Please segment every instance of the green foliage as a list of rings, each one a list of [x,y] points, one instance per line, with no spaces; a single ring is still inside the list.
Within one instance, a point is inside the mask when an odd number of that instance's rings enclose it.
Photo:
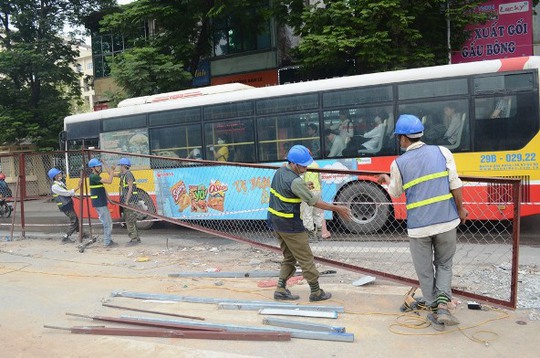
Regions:
[[[209,57],[212,51],[211,30],[212,22],[226,19],[239,31],[247,33],[256,33],[265,28],[272,14],[268,6],[268,0],[187,0],[165,1],[139,0],[124,6],[117,12],[105,15],[100,24],[102,33],[122,34],[129,42],[133,49],[120,60],[114,59],[112,78],[130,94],[147,95],[165,91],[179,90],[191,87],[186,73],[181,71],[178,66],[182,66],[184,70],[194,75],[200,60]],[[136,79],[131,76],[135,73],[144,78]],[[129,65],[128,57],[138,63]],[[149,61],[144,69],[145,58]],[[256,11],[246,11],[255,7]]]
[[[208,19],[205,14],[211,9],[213,1],[182,0],[157,2],[150,0],[139,0],[121,7],[119,11],[106,15],[100,23],[102,33],[122,34],[128,41],[132,48],[118,58],[112,59],[111,74],[116,83],[124,88],[129,95],[148,95],[160,92],[178,90],[190,87],[190,78],[189,73],[194,74],[200,59],[208,56],[211,48],[208,36]]]
[[[328,0],[307,6],[303,0],[276,0],[274,10],[278,19],[292,27],[296,35],[301,36],[300,44],[294,53],[297,61],[311,74],[350,74],[352,68],[354,73],[365,73],[448,63],[447,19],[451,21],[451,49],[459,48],[469,36],[465,28],[468,24],[482,23],[486,21],[486,14],[479,14],[472,11],[484,0],[457,1],[437,0],[433,1],[367,0]],[[355,62],[355,67],[346,66],[346,60]]]
[[[2,24],[0,35],[0,123],[2,130],[0,134],[0,144],[17,144],[25,141],[37,144],[40,149],[57,148],[58,134],[62,128],[62,118],[70,114],[70,105],[75,99],[80,97],[79,78],[72,68],[75,64],[77,40],[65,40],[58,36],[66,24],[77,25],[85,14],[102,5],[107,5],[110,1],[90,0],[78,0],[74,1],[62,0],[39,1],[25,0],[0,0],[0,20]]]
[[[136,97],[146,95],[172,91],[181,88],[189,87],[190,81],[192,77],[190,73],[184,70],[182,63],[178,63],[172,55],[164,54],[160,53],[155,47],[142,47],[129,49],[120,55],[114,57],[111,68],[111,74],[119,85],[125,90],[128,97]]]

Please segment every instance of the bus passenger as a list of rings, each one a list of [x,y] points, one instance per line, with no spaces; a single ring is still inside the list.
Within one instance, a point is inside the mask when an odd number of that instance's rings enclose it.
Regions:
[[[317,207],[308,205],[306,202],[302,202],[300,207],[303,224],[308,233],[308,238],[309,242],[317,242],[322,239],[323,215],[324,211]],[[319,200],[321,199],[321,187],[322,189],[321,173],[317,172],[307,171],[303,174],[303,178],[309,188],[315,197]],[[319,168],[319,166],[314,160],[307,168]]]
[[[491,119],[500,118],[506,116],[510,106],[511,100],[508,96],[503,98],[499,98],[496,103],[493,111],[490,116]]]
[[[322,290],[319,285],[319,273],[314,263],[314,257],[308,242],[308,236],[300,216],[300,205],[302,201],[323,210],[329,210],[337,212],[343,219],[349,220],[351,216],[350,208],[346,206],[330,204],[318,199],[309,189],[306,183],[300,176],[305,173],[307,168],[313,161],[308,149],[301,145],[293,145],[288,154],[288,163],[277,169],[271,182],[270,197],[268,212],[268,223],[278,241],[283,254],[277,289],[274,293],[274,300],[298,300],[299,296],[291,293],[286,287],[287,280],[296,273],[296,262],[300,265],[303,275],[310,287],[309,301],[322,301],[331,298],[331,294]]]
[[[130,159],[126,158],[121,158],[118,163],[120,167],[120,173],[115,175],[120,178],[120,185],[119,189],[120,195],[120,202],[129,206],[138,206],[139,204],[137,187],[133,173],[130,171],[131,163]],[[141,242],[136,225],[137,219],[137,212],[128,208],[124,208],[124,213],[126,225],[130,240],[127,245],[133,245]]]
[[[310,123],[307,127],[307,134],[310,138],[314,138],[309,141],[309,148],[313,157],[317,158],[320,157],[321,152],[320,149],[320,143],[318,126],[316,124]]]
[[[324,133],[325,133],[325,137],[330,145],[330,151],[328,155],[328,157],[339,157],[343,156],[343,151],[346,147],[346,146],[341,136],[338,135],[338,133],[332,130],[327,128]]]
[[[366,142],[362,143],[362,145],[365,149],[375,151],[378,147],[381,142],[385,132],[385,127],[382,119],[380,116],[376,116],[374,120],[376,127],[371,130],[363,134],[362,137],[368,139]]]
[[[444,107],[444,122],[447,129],[443,137],[443,144],[448,144],[453,145],[458,141],[458,137],[461,133],[460,129],[461,123],[461,115],[455,112],[455,108],[456,108],[455,104],[451,103]]]
[[[333,125],[332,124],[330,128],[338,133],[345,145],[347,145],[354,135],[354,125],[348,117],[348,110],[339,110],[339,123]]]
[[[89,177],[89,185],[92,205],[98,214],[98,217],[103,226],[103,246],[107,248],[118,246],[118,244],[112,241],[111,237],[112,231],[112,220],[110,212],[107,206],[108,198],[107,193],[103,184],[111,184],[114,176],[113,174],[115,167],[114,165],[110,167],[108,171],[109,177],[106,179],[101,177],[103,163],[96,158],[92,158],[88,163],[88,167],[91,168],[92,172]]]
[[[217,161],[228,161],[229,157],[229,150],[224,139],[222,137],[218,137],[217,144],[219,148],[216,152],[216,148],[213,146],[210,147],[210,151],[212,151],[214,156],[214,160]]]
[[[201,152],[200,148],[193,148],[189,153],[187,157],[187,159],[202,159]]]
[[[406,148],[404,153],[391,163],[390,171],[392,175],[382,174],[378,177],[379,184],[388,184],[388,192],[394,197],[400,197],[405,191],[407,215],[407,228],[411,255],[425,303],[430,310],[428,317],[435,330],[443,330],[446,325],[457,325],[460,321],[450,313],[448,305],[452,298],[451,284],[453,259],[456,249],[457,236],[456,229],[459,224],[465,222],[468,214],[463,205],[462,192],[462,183],[457,173],[453,155],[447,148],[440,146],[426,145],[419,139],[423,136],[424,127],[419,118],[413,115],[400,115],[396,125],[395,132],[401,148]]]

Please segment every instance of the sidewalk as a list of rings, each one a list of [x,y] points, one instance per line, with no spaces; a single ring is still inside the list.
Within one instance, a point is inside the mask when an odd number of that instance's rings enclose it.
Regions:
[[[162,319],[172,318],[102,307],[101,302],[109,298],[113,304],[205,317],[205,322],[257,326],[262,326],[263,317],[255,311],[238,311],[220,310],[214,305],[205,304],[150,302],[121,298],[110,299],[111,292],[124,290],[146,293],[252,300],[267,300],[272,303],[273,288],[257,288],[258,279],[170,278],[167,274],[188,271],[198,272],[217,267],[224,271],[274,270],[279,267],[274,261],[279,255],[255,249],[247,245],[216,238],[189,237],[180,231],[176,234],[154,234],[137,247],[124,247],[127,237],[119,236],[120,247],[108,250],[95,246],[80,254],[73,245],[60,245],[57,240],[42,238],[0,242],[0,318],[0,334],[3,338],[2,355],[13,357],[34,357],[46,354],[53,357],[172,357],[331,357],[431,357],[438,356],[461,357],[537,357],[538,348],[536,340],[540,331],[540,321],[529,319],[538,317],[538,311],[529,309],[513,311],[499,310],[480,311],[468,310],[465,304],[460,305],[454,314],[463,322],[459,327],[439,334],[430,327],[415,329],[417,322],[400,317],[399,307],[408,287],[379,280],[359,288],[350,284],[361,275],[341,270],[333,277],[321,277],[321,286],[333,294],[332,299],[321,304],[343,306],[345,311],[336,320],[289,317],[284,318],[344,327],[356,337],[354,343],[293,339],[289,342],[216,341],[208,340],[78,335],[42,328],[46,324],[69,327],[79,325],[101,325],[105,323],[64,315],[68,312],[88,315],[119,316],[149,316]],[[289,287],[301,296],[299,304],[308,304],[309,287],[305,284]],[[523,247],[521,255],[538,264],[540,248]]]

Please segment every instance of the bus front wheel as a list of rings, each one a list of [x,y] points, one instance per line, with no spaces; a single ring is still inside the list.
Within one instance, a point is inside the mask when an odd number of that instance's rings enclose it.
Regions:
[[[354,233],[363,234],[375,233],[384,227],[391,215],[391,205],[386,195],[381,188],[373,184],[366,182],[356,182],[348,186],[341,191],[337,198],[339,203],[344,205],[348,205],[351,209],[352,217],[350,221],[342,220],[342,221],[347,230]]]

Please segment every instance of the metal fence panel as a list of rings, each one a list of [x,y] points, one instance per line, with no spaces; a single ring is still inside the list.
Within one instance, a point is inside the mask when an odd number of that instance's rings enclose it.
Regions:
[[[180,225],[279,252],[277,241],[266,223],[270,184],[277,166],[205,161],[93,150],[82,152],[35,153],[12,157],[15,176],[25,169],[26,177],[22,190],[26,190],[25,198],[50,195],[50,185],[45,172],[53,165],[69,172],[68,187],[73,187],[81,176],[86,177],[89,171],[81,172],[90,158],[98,158],[105,163],[105,171],[123,157],[130,158],[139,193],[138,204],[132,207],[149,228],[153,220],[164,220]],[[321,160],[321,169],[317,170],[322,180],[321,193],[323,200],[350,206],[355,218],[347,223],[329,212],[324,213],[326,230],[323,239],[310,245],[319,262],[408,284],[418,285],[411,258],[406,228],[406,213],[404,198],[392,199],[384,188],[377,184],[374,173],[344,170],[339,160],[329,164]],[[518,179],[475,178],[467,176],[464,180],[464,204],[475,220],[459,227],[457,251],[454,258],[453,291],[464,296],[508,307],[515,307],[517,290],[517,265],[519,233],[520,183]],[[118,180],[106,187],[118,211],[127,206],[118,202],[119,193]],[[23,157],[26,165],[17,165]],[[86,183],[83,195],[89,194]]]

